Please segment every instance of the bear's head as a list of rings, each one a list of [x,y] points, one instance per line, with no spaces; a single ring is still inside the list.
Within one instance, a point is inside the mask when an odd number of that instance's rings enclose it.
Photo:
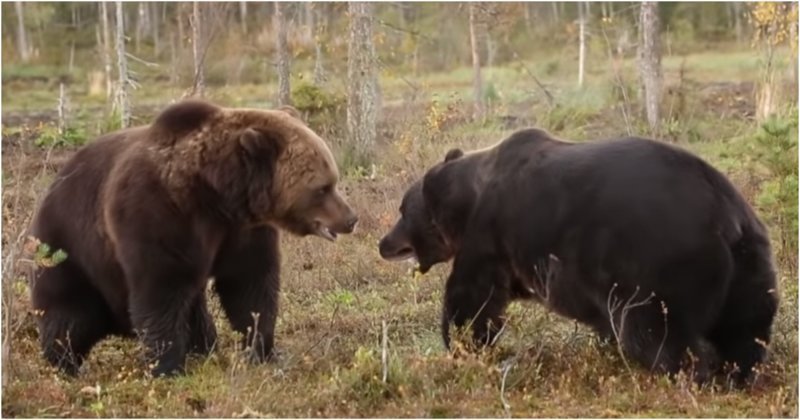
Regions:
[[[153,126],[155,130],[165,126],[174,128],[163,130],[157,137],[169,154],[173,173],[183,173],[197,180],[192,187],[206,197],[201,204],[234,223],[248,226],[271,224],[301,236],[314,234],[332,241],[341,233],[352,233],[358,218],[337,190],[339,174],[334,158],[326,143],[300,119],[298,114],[291,106],[273,110],[222,108],[200,101],[185,101],[169,108],[160,115]]]
[[[448,151],[444,161],[431,168],[422,179],[414,183],[404,195],[400,208],[401,217],[389,232],[380,240],[379,249],[382,258],[393,261],[416,258],[419,263],[419,270],[425,274],[433,265],[450,260],[458,251],[469,217],[476,205],[480,187],[475,180],[480,178],[475,160],[462,158],[464,154],[459,148]]]

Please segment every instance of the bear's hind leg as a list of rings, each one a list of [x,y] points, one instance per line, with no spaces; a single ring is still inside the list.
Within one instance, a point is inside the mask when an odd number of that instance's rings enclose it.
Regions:
[[[621,311],[615,315],[615,323],[614,334],[620,337],[624,354],[647,368],[655,372],[666,373],[672,378],[682,369],[687,371],[695,382],[702,383],[709,379],[712,356],[705,351],[700,342],[700,338],[673,308],[665,315],[659,303],[652,302],[641,306],[632,308],[623,316]]]
[[[33,307],[37,312],[41,347],[45,358],[51,364],[71,376],[75,376],[86,357],[95,344],[113,331],[113,316],[102,296],[86,279],[72,261],[65,261],[53,267],[39,269],[33,288]]]
[[[737,371],[734,376],[737,385],[742,387],[751,376],[753,367],[765,359],[771,334],[771,328],[778,306],[778,298],[775,281],[775,274],[770,258],[768,243],[751,238],[749,244],[743,241],[732,248],[735,263],[733,280],[729,289],[729,293],[717,323],[711,330],[707,337],[715,347],[724,362],[736,365]]]

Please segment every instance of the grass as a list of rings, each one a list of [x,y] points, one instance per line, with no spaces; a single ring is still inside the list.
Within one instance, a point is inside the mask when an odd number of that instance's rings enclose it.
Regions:
[[[423,277],[413,277],[410,264],[382,262],[376,244],[394,221],[404,188],[453,147],[470,149],[493,144],[518,127],[539,125],[561,136],[580,140],[625,134],[626,128],[606,70],[590,76],[583,91],[574,87],[570,63],[558,56],[529,65],[538,75],[551,87],[560,107],[549,107],[530,78],[512,66],[486,71],[502,98],[484,121],[469,121],[469,69],[420,77],[424,92],[413,102],[404,102],[409,85],[388,75],[384,90],[384,121],[375,176],[347,176],[341,184],[361,218],[357,232],[332,245],[315,238],[282,237],[283,266],[281,304],[276,337],[280,356],[272,364],[248,365],[234,346],[238,338],[230,329],[213,296],[210,303],[220,335],[218,347],[208,359],[191,358],[186,377],[152,380],[143,370],[140,346],[134,340],[108,339],[95,348],[78,378],[66,379],[47,366],[40,356],[28,293],[29,266],[13,254],[35,206],[59,166],[74,152],[76,146],[36,147],[33,143],[52,121],[31,125],[29,117],[51,107],[38,84],[22,85],[4,91],[3,216],[3,331],[10,340],[4,354],[2,415],[9,417],[484,417],[797,417],[797,249],[778,264],[782,304],[776,320],[770,358],[750,390],[730,391],[723,385],[697,388],[683,377],[674,382],[638,369],[629,372],[613,345],[602,343],[588,329],[530,302],[511,304],[509,329],[495,350],[482,354],[453,356],[444,351],[438,329],[443,286],[449,267],[439,266]],[[675,114],[674,139],[728,173],[752,204],[765,176],[741,163],[756,125],[728,102],[738,94],[737,83],[755,79],[752,53],[734,52],[729,54],[707,53],[687,58],[690,73],[699,85],[688,88],[686,110]],[[273,86],[249,85],[212,88],[209,96],[229,105],[269,106]],[[181,89],[155,83],[134,94],[138,117],[143,121]],[[90,109],[103,101],[85,99],[74,85],[72,104],[85,111],[74,122],[90,133],[98,117]],[[381,322],[388,324],[388,379],[383,381]],[[675,75],[681,60],[666,58],[666,74]],[[719,92],[702,89],[713,82],[728,82]],[[641,119],[633,115],[634,131],[641,133]],[[334,149],[341,139],[330,139]]]

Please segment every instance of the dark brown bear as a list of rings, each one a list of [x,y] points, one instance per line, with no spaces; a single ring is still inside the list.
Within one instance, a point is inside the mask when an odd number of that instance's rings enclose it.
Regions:
[[[423,272],[435,264],[454,258],[445,293],[441,332],[449,347],[449,325],[470,325],[477,345],[492,343],[504,322],[504,309],[514,299],[535,299],[562,315],[590,325],[604,337],[618,337],[626,354],[646,367],[675,374],[683,366],[688,349],[701,358],[695,368],[696,380],[704,381],[720,360],[738,365],[740,383],[750,375],[753,366],[764,359],[778,302],[770,245],[765,227],[735,188],[721,173],[687,151],[640,137],[577,144],[558,140],[539,129],[521,130],[492,148],[466,154],[456,149],[407,191],[400,208],[401,218],[380,243],[380,254],[388,260],[416,257]]]
[[[265,360],[272,352],[279,291],[279,254],[278,227],[298,235],[316,234],[329,240],[352,231],[358,218],[337,191],[338,169],[326,143],[290,112],[246,109],[228,109],[197,101],[187,101],[168,107],[151,125],[122,130],[101,137],[77,152],[59,173],[39,209],[32,226],[32,235],[53,249],[63,249],[68,259],[52,268],[38,269],[32,287],[33,306],[40,315],[39,327],[45,359],[68,373],[75,375],[93,345],[110,334],[132,336],[136,331],[145,342],[155,375],[181,373],[187,351],[209,353],[217,334],[206,307],[205,288],[212,275],[221,304],[234,329],[243,334],[255,360]]]

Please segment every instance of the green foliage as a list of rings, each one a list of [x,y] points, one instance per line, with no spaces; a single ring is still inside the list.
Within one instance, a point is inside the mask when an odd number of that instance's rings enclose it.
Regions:
[[[798,230],[798,157],[797,143],[798,135],[797,115],[795,111],[789,119],[773,117],[762,124],[754,139],[753,148],[753,158],[767,169],[770,173],[770,179],[765,182],[757,198],[757,202],[766,218],[778,228],[780,239],[783,246],[782,254],[796,254]]]
[[[494,82],[488,81],[486,84],[483,94],[484,94],[484,100],[488,103],[495,103],[500,100],[500,95],[496,86]]]
[[[72,127],[67,127],[64,131],[63,135],[58,133],[58,128],[51,126],[49,126],[44,129],[34,141],[35,146],[43,148],[67,146],[79,146],[85,144],[87,137],[84,130]]]
[[[572,132],[579,131],[582,126],[590,119],[593,113],[588,109],[579,105],[575,106],[556,105],[547,112],[543,117],[539,125],[543,128],[554,133],[564,135],[566,129]],[[581,133],[573,133],[579,136]]]
[[[329,111],[333,111],[342,106],[346,103],[346,97],[327,92],[319,86],[307,81],[294,84],[291,94],[293,105],[295,108],[302,112],[311,114]]]
[[[335,305],[339,306],[348,307],[352,306],[355,299],[354,295],[350,291],[346,290],[338,290],[329,295],[329,301]]]
[[[293,84],[291,93],[293,106],[300,112],[308,125],[325,139],[341,139],[345,137],[346,128],[344,124],[346,108],[346,96],[327,91],[320,86],[308,81],[302,80]],[[337,160],[342,166],[357,166],[364,163],[353,158],[356,154],[349,144],[339,144]]]
[[[37,81],[46,81],[67,76],[62,69],[55,66],[24,64],[12,65],[4,66],[2,78],[4,83],[16,80]]]
[[[68,254],[61,249],[53,251],[49,245],[45,243],[39,243],[35,251],[34,260],[37,265],[44,267],[54,267],[63,262],[67,259]]]

